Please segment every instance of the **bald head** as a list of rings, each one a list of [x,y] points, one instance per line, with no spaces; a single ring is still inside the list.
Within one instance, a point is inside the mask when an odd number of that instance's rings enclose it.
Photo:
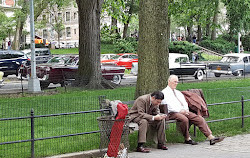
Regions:
[[[172,89],[176,89],[177,86],[179,81],[178,80],[178,76],[174,75],[170,75],[168,79],[168,86]]]

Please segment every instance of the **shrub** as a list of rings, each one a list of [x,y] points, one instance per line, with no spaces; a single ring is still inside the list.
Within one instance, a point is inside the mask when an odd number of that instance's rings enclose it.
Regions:
[[[101,30],[100,35],[101,39],[101,43],[106,44],[114,44],[117,39],[121,38],[120,34],[116,33],[111,33],[111,30],[110,32],[108,25],[107,27],[106,25],[102,27]]]
[[[137,51],[137,41],[133,38],[126,38],[128,39],[124,39],[116,40],[115,45],[115,53],[133,53]]]
[[[186,41],[176,41],[174,42],[170,42],[169,47],[169,53],[176,53],[187,54],[189,57],[190,59],[192,55],[192,52],[199,50],[199,48],[191,43]]]
[[[204,40],[200,42],[200,46],[204,47],[208,49],[212,50],[221,54],[226,54],[230,51],[233,51],[235,46],[234,42],[229,42],[225,40],[222,38],[218,38],[215,40]]]

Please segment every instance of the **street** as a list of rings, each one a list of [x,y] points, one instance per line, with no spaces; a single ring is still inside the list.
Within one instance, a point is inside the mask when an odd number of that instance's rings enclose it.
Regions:
[[[4,87],[3,85],[0,89],[0,93],[2,94],[7,93],[15,93],[22,92],[22,88],[25,92],[28,88],[28,80],[26,79],[22,80],[22,81],[17,79],[15,75],[9,75],[8,77],[4,77]],[[214,74],[209,71],[208,71],[206,76],[205,74],[203,81],[219,80],[228,79],[241,78],[236,76],[230,75],[221,75],[221,77],[215,77]],[[120,84],[123,85],[135,85],[138,77],[131,74],[125,74]],[[180,76],[180,82],[200,82],[200,81],[191,76]],[[50,84],[49,88],[61,87],[60,86],[62,85],[58,84]],[[248,74],[244,77],[250,77],[250,75]],[[244,76],[240,77],[243,78]]]

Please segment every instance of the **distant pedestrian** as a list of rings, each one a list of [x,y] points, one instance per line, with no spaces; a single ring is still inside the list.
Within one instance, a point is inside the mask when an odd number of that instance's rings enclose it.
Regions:
[[[11,41],[8,41],[8,50],[11,50]]]
[[[192,61],[194,64],[196,57],[196,52],[193,52],[192,55]]]
[[[196,36],[194,34],[192,38],[194,45],[196,42]]]
[[[199,55],[196,51],[195,56],[195,62],[198,62],[199,58]]]

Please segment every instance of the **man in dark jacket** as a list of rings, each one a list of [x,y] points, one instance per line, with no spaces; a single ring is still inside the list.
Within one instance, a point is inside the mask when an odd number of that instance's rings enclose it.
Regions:
[[[143,145],[146,141],[146,136],[148,129],[149,126],[151,126],[157,130],[158,148],[159,149],[166,150],[168,149],[165,144],[166,140],[165,135],[165,121],[166,115],[162,114],[160,114],[159,106],[164,98],[164,94],[160,91],[156,91],[151,94],[144,95],[137,98],[134,103],[133,107],[129,110],[130,121],[133,122],[138,123],[139,127],[138,138],[138,143],[137,152],[143,152],[145,153],[150,152],[150,149],[144,148]]]

